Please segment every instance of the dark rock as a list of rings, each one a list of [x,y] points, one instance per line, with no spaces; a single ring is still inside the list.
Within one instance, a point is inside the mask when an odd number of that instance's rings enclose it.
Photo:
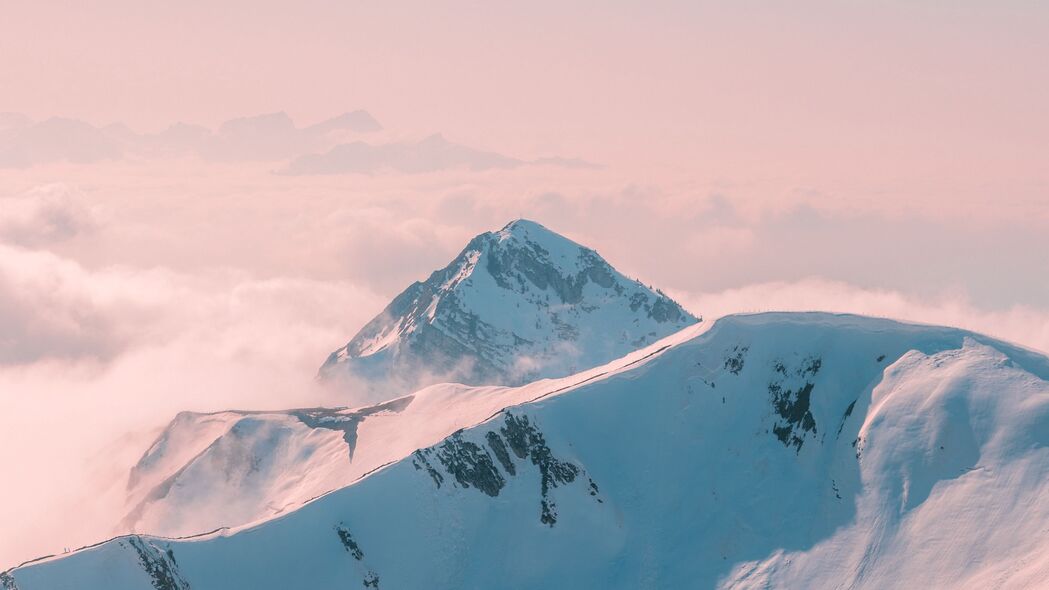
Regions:
[[[724,368],[735,375],[739,375],[744,367],[746,354],[749,350],[749,346],[734,346],[728,357],[725,359]]]
[[[816,422],[810,410],[811,396],[814,386],[813,380],[823,366],[821,357],[806,357],[793,371],[783,361],[774,361],[773,370],[783,378],[768,384],[768,390],[773,408],[780,421],[772,427],[772,431],[785,446],[793,446],[798,453],[803,446],[805,434],[817,434]],[[842,425],[852,410],[851,405],[842,420]],[[789,385],[792,381],[796,385]]]
[[[416,470],[425,469],[433,480],[438,488],[440,488],[444,479],[443,475],[432,466],[421,450],[418,450],[413,453],[413,464]]]
[[[786,424],[773,425],[773,431],[779,440],[787,446],[794,446],[798,452],[804,443],[803,434],[809,432],[816,432],[816,424],[810,410],[810,399],[814,384],[808,383],[796,390],[784,389],[779,384],[771,383],[768,387],[772,400],[774,410]]]
[[[505,418],[505,424],[500,430],[516,455],[521,459],[528,458],[539,468],[541,477],[541,522],[552,526],[556,523],[557,513],[555,504],[550,496],[550,490],[555,487],[573,482],[580,473],[580,469],[572,463],[562,461],[554,457],[541,432],[531,424],[527,416],[515,416],[507,412]]]
[[[581,468],[569,462],[556,458],[547,444],[541,431],[532,424],[527,416],[516,416],[508,412],[504,416],[504,425],[497,431],[485,432],[485,440],[491,451],[464,438],[463,431],[456,432],[439,445],[413,453],[413,464],[417,470],[426,470],[439,488],[445,479],[442,471],[451,475],[460,487],[477,489],[490,496],[497,496],[506,483],[495,463],[496,460],[511,477],[519,472],[512,456],[528,461],[539,469],[541,483],[540,490],[541,522],[553,526],[557,520],[557,509],[550,492],[554,488],[574,482],[582,472]],[[599,503],[603,503],[596,483],[588,478],[590,495]],[[437,468],[431,460],[435,458],[441,469]]]
[[[851,415],[854,409],[857,400],[853,400],[846,409],[842,417],[839,428],[837,434],[840,435],[846,422]]]
[[[128,544],[137,553],[140,564],[150,577],[154,590],[190,590],[190,585],[182,577],[178,570],[173,552],[170,548],[164,551],[151,542],[137,536],[131,536],[126,539]]]
[[[432,453],[443,466],[446,471],[453,476],[458,484],[464,488],[475,488],[490,496],[497,496],[506,483],[495,465],[491,456],[484,447],[463,439],[461,430],[449,437],[435,449],[427,449],[421,452],[425,454]]]
[[[516,474],[516,467],[511,458],[504,442],[497,432],[489,431],[486,435],[486,440],[502,466],[507,473],[512,476]]]
[[[334,527],[343,546],[357,561],[363,560],[364,554],[360,546],[356,543],[348,529],[341,524]]]
[[[403,397],[348,413],[343,409],[313,408],[294,410],[289,413],[308,427],[315,429],[320,428],[341,431],[349,449],[349,454],[352,459],[357,439],[357,429],[359,425],[367,416],[382,412],[400,412],[407,408],[413,400],[414,396]]]

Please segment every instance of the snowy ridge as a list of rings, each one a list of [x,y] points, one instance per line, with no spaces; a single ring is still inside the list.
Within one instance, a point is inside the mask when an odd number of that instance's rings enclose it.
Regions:
[[[204,414],[183,411],[173,420],[134,468],[129,476],[127,514],[117,531],[137,531],[174,538],[223,527],[235,527],[272,517],[327,492],[345,486],[381,465],[403,458],[416,449],[433,445],[457,430],[477,424],[506,407],[536,399],[629,366],[706,328],[706,324],[698,324],[610,363],[563,379],[538,381],[523,387],[470,387],[454,384],[439,384],[387,402],[360,408],[311,408],[277,411],[232,411]]]
[[[396,297],[382,313],[366,325],[347,345],[332,353],[320,371],[321,376],[333,381],[344,380],[382,400],[440,382],[519,385],[543,378],[561,377],[614,360],[694,323],[698,320],[664,295],[618,273],[595,252],[528,220],[517,220],[498,231],[477,235],[447,267],[433,273],[425,282],[417,282]]]
[[[1049,358],[965,331],[827,314],[761,314],[729,317],[642,362],[600,375],[557,395],[540,398],[563,383],[547,382],[539,400],[508,408],[476,426],[458,431],[298,510],[233,533],[183,541],[133,536],[7,572],[5,583],[23,590],[77,588],[417,588],[674,588],[687,587],[792,588],[1035,587],[1049,574]]]

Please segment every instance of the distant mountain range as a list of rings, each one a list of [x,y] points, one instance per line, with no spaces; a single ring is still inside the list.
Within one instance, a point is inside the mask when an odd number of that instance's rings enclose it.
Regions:
[[[386,170],[404,173],[423,173],[458,168],[476,171],[517,168],[523,166],[547,166],[582,169],[596,169],[601,167],[585,160],[556,157],[544,158],[529,161],[506,156],[495,152],[480,150],[450,142],[438,133],[417,142],[397,142],[381,144],[371,144],[360,141],[341,144],[324,153],[299,156],[280,172],[289,175],[323,175],[353,173],[374,173]]]
[[[400,173],[424,173],[450,169],[481,170],[514,168],[527,165],[585,169],[599,166],[580,159],[553,157],[524,160],[452,143],[437,134],[417,142],[380,140],[365,142],[362,138],[373,138],[384,128],[370,113],[356,110],[301,128],[284,112],[232,119],[221,124],[217,130],[193,124],[177,123],[158,133],[137,133],[120,122],[100,127],[75,119],[56,117],[37,122],[18,113],[0,113],[0,168],[26,168],[40,164],[63,163],[88,164],[125,158],[145,159],[194,157],[213,162],[285,162],[279,173],[291,175],[305,175],[391,172]]]
[[[367,111],[353,111],[304,128],[298,128],[285,112],[233,119],[224,123],[215,131],[196,125],[177,123],[158,133],[138,133],[119,123],[98,127],[79,120],[57,117],[38,122],[13,113],[0,118],[0,168],[18,168],[55,162],[90,163],[127,157],[147,158],[193,156],[219,161],[282,161],[315,151],[327,149],[343,140],[379,131],[383,128]]]

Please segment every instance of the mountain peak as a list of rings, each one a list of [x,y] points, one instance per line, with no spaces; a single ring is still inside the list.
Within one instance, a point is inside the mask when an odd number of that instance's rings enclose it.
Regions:
[[[495,232],[477,235],[449,265],[431,274],[427,280],[411,285],[345,346],[332,354],[321,370],[321,376],[351,377],[352,382],[387,396],[402,393],[433,383],[451,381],[472,384],[520,384],[539,378],[564,376],[617,358],[698,321],[666,296],[620,274],[593,250],[572,241],[529,219],[516,219]]]
[[[360,133],[380,131],[383,126],[366,110],[356,110],[333,117],[310,126],[304,129],[305,133],[319,134],[321,135],[337,131],[347,131]]]
[[[422,139],[419,144],[423,146],[451,145],[451,143],[446,139],[442,133],[438,132],[439,133],[434,133]]]
[[[523,218],[519,218],[508,223],[496,233],[500,240],[513,239],[532,242],[541,245],[559,245],[579,248],[584,247],[560,234],[549,229],[537,222]]]
[[[555,235],[560,238],[565,239],[561,236],[551,231],[539,223],[535,221],[524,218],[519,218],[509,222],[501,229],[499,233],[506,233],[519,235],[531,231],[539,231]]]

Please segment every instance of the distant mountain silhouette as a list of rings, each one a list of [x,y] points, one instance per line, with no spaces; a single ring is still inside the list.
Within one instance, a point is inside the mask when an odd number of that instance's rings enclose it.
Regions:
[[[299,128],[286,113],[280,112],[233,119],[225,122],[215,131],[202,126],[179,122],[158,133],[138,133],[119,122],[100,127],[79,120],[58,117],[39,122],[17,113],[0,113],[0,168],[23,168],[35,165],[60,162],[87,163],[126,157],[164,157],[197,156],[209,161],[275,161],[288,160],[303,154],[327,149],[349,137],[381,130],[382,126],[367,112],[358,109],[304,128]]]
[[[402,142],[379,144],[371,144],[361,141],[341,144],[324,153],[299,156],[280,172],[291,175],[316,175],[358,173],[374,173],[384,171],[407,173],[422,173],[453,169],[467,169],[475,171],[515,168],[528,165],[541,165],[571,168],[600,168],[583,160],[554,157],[528,161],[493,152],[476,149],[449,141],[440,134],[435,134],[417,142]]]
[[[381,131],[383,126],[367,111],[357,109],[305,127],[298,127],[290,116],[284,111],[230,119],[214,130],[198,125],[178,122],[159,132],[139,133],[119,122],[99,127],[80,120],[56,117],[38,123],[19,113],[0,113],[0,168],[27,168],[35,165],[65,162],[83,164],[126,158],[198,157],[208,162],[289,162],[278,172],[290,175],[314,175],[381,172],[422,173],[454,169],[478,171],[516,168],[524,166],[548,166],[575,169],[595,169],[601,166],[578,158],[548,157],[526,160],[451,142],[438,133],[419,141],[367,143],[360,136]]]

